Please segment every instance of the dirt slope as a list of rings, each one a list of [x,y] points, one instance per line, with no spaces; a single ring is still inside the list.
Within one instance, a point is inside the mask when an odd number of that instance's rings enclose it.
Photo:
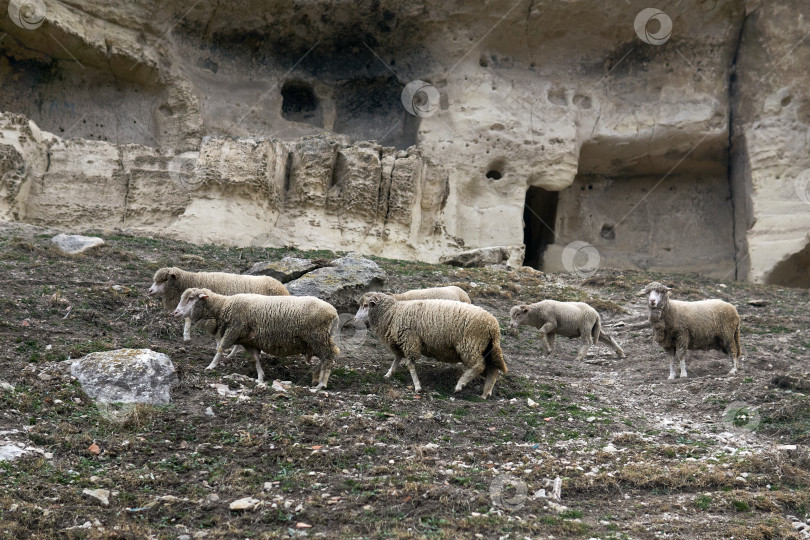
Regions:
[[[506,330],[510,306],[545,298],[590,300],[629,357],[620,361],[607,347],[594,347],[584,363],[574,363],[577,343],[560,337],[555,357],[542,355],[535,331],[523,326],[518,337],[504,332],[502,342],[509,369],[488,401],[480,401],[481,378],[456,396],[451,391],[462,370],[425,359],[417,366],[424,393],[414,396],[406,369],[389,381],[382,378],[393,356],[371,336],[344,334],[344,353],[325,393],[310,394],[308,368],[301,359],[263,358],[267,378],[293,382],[286,395],[254,387],[252,361],[243,357],[214,372],[203,372],[212,355],[212,341],[196,330],[191,344],[182,343],[180,326],[144,295],[155,269],[168,264],[199,270],[242,271],[257,260],[281,258],[287,251],[196,246],[175,241],[105,235],[106,245],[94,253],[75,257],[62,256],[50,245],[51,232],[34,227],[1,226],[0,239],[0,379],[15,386],[15,392],[0,390],[0,438],[39,449],[13,462],[0,462],[0,535],[11,537],[176,538],[181,535],[216,538],[315,536],[330,537],[483,538],[563,537],[800,538],[788,516],[810,518],[810,398],[808,291],[729,282],[722,285],[699,277],[604,270],[588,280],[531,271],[467,270],[425,264],[376,259],[389,273],[388,285],[396,291],[428,285],[457,284],[469,291],[473,301],[494,313]],[[744,360],[740,374],[728,378],[728,361],[721,353],[689,353],[688,378],[669,382],[666,355],[651,342],[643,300],[634,294],[652,279],[675,284],[678,299],[721,298],[736,304],[742,317]],[[59,362],[96,350],[143,346],[170,354],[181,376],[168,407],[99,412]],[[81,495],[84,488],[107,488],[113,492],[108,509]],[[261,505],[246,512],[229,511],[229,502],[253,496]],[[538,496],[539,489],[550,495],[557,477],[562,478],[560,501]],[[221,395],[213,383],[227,383],[232,392]]]

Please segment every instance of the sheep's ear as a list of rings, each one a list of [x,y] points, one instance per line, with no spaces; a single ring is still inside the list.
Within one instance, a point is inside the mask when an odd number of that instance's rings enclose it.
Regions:
[[[520,309],[523,313],[528,313],[529,309],[528,306],[524,305],[522,305],[521,304]]]
[[[169,274],[172,279],[177,279],[177,275],[176,272],[172,272]]]
[[[673,290],[674,286],[675,285],[670,285],[665,287],[667,291],[669,291]]]
[[[202,300],[203,300],[208,298],[208,295],[202,292],[201,291],[198,295],[198,298]]]

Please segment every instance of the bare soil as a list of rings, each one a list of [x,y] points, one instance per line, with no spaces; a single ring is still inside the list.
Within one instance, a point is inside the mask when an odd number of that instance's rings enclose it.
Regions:
[[[269,538],[305,535],[332,538],[656,538],[802,538],[791,522],[810,518],[810,391],[808,291],[714,280],[692,275],[670,275],[602,269],[590,279],[523,270],[470,269],[379,259],[391,291],[455,283],[500,319],[509,374],[499,380],[489,401],[480,400],[482,378],[455,395],[452,390],[461,368],[424,359],[417,368],[424,392],[415,396],[406,370],[384,380],[392,356],[374,337],[345,331],[342,356],[325,393],[311,394],[309,368],[300,358],[262,357],[267,379],[292,382],[287,393],[255,387],[252,360],[241,357],[213,372],[203,371],[213,355],[213,340],[196,329],[191,343],[182,342],[181,325],[145,295],[155,269],[172,264],[194,270],[243,271],[256,261],[285,256],[331,257],[332,253],[197,246],[176,241],[106,233],[106,245],[84,256],[63,256],[51,244],[52,230],[4,224],[0,231],[0,378],[16,390],[0,390],[0,439],[35,449],[17,460],[0,462],[0,535],[12,538],[176,538],[182,535],[211,538]],[[739,374],[728,377],[729,360],[719,352],[690,352],[687,378],[669,381],[666,354],[652,343],[644,303],[635,293],[652,279],[674,284],[677,299],[721,298],[736,305],[742,318],[744,360]],[[170,354],[180,376],[169,406],[100,411],[65,370],[66,361],[91,352],[125,347],[149,348]],[[524,326],[516,336],[507,331],[510,306],[546,299],[590,301],[601,313],[604,325],[628,353],[623,361],[602,345],[594,347],[585,362],[574,362],[577,342],[558,337],[556,355],[543,355],[535,330]],[[81,495],[84,488],[111,490],[109,508]],[[260,501],[252,510],[231,511],[228,504],[248,496]],[[560,501],[550,498],[556,478],[561,479]],[[224,394],[211,385],[228,384]]]

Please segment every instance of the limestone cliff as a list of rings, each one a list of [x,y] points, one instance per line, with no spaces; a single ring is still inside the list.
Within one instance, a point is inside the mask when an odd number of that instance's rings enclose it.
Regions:
[[[281,2],[199,0],[111,2],[104,0],[0,0],[0,36],[0,217],[69,228],[126,227],[199,241],[354,250],[432,261],[468,248],[509,245],[512,263],[524,262],[552,270],[580,270],[569,247],[586,244],[602,266],[700,272],[721,277],[809,286],[810,162],[808,155],[808,43],[803,43],[810,4],[797,0],[771,4],[740,0],[678,0],[650,12],[636,2],[524,0],[413,3],[397,0]],[[21,4],[45,6],[39,25],[13,19]],[[425,81],[420,95],[408,95],[411,81]]]

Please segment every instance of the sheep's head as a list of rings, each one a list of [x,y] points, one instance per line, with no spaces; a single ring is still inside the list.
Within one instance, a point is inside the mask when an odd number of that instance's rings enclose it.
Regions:
[[[379,304],[389,298],[393,300],[393,297],[390,296],[383,293],[367,293],[360,298],[359,307],[354,319],[355,322],[368,322],[370,312]]]
[[[166,293],[166,289],[169,282],[177,279],[179,269],[172,267],[165,267],[160,269],[155,273],[152,286],[147,291],[148,296],[162,296]]]
[[[651,309],[658,309],[663,308],[667,301],[669,292],[673,287],[668,287],[658,282],[651,282],[639,294],[647,297],[648,307]]]
[[[525,324],[530,310],[529,306],[525,305],[519,305],[511,308],[510,313],[510,329],[516,330],[520,325]]]
[[[194,323],[205,316],[206,303],[211,291],[207,289],[189,288],[184,291],[176,308],[172,314],[176,317],[190,318]]]

